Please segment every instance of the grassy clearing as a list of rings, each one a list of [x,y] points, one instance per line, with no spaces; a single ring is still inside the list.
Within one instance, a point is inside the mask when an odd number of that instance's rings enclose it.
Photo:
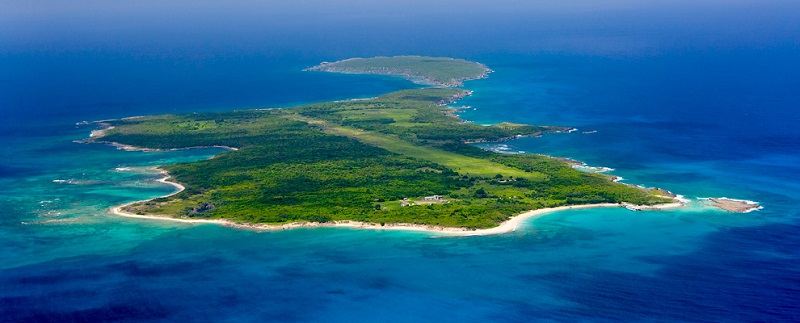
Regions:
[[[524,178],[529,180],[538,181],[546,180],[547,176],[537,172],[527,172],[484,159],[471,157],[449,152],[431,147],[416,145],[392,135],[384,134],[331,124],[323,121],[292,114],[285,116],[293,120],[300,121],[319,126],[325,133],[352,138],[367,144],[379,147],[395,153],[440,164],[462,175],[489,178],[494,178],[498,173],[506,177]]]

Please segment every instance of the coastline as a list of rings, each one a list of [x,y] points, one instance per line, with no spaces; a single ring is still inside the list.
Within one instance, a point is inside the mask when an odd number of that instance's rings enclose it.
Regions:
[[[129,151],[134,152],[152,152],[175,151],[194,149],[211,148],[216,148],[225,149],[231,151],[238,151],[239,148],[227,146],[220,145],[204,146],[197,146],[177,148],[161,149],[146,148],[107,141],[99,141],[95,143],[100,143],[108,145],[115,147],[119,150]]]
[[[132,204],[149,201],[158,198],[168,197],[179,193],[185,190],[185,186],[168,180],[172,177],[167,171],[156,168],[164,176],[156,181],[174,186],[178,190],[166,195],[145,200],[129,202],[109,208],[108,213],[122,217],[151,220],[157,220],[198,224],[215,224],[240,229],[246,229],[262,231],[275,231],[302,228],[313,228],[328,227],[379,230],[410,231],[440,234],[444,236],[458,237],[494,235],[514,232],[524,222],[529,219],[561,211],[613,207],[622,207],[632,210],[659,210],[683,207],[684,203],[676,199],[676,202],[652,206],[634,205],[627,203],[602,203],[581,205],[563,206],[532,210],[514,216],[492,228],[474,230],[462,227],[451,227],[402,223],[383,224],[344,220],[323,223],[315,222],[295,222],[278,225],[239,223],[224,219],[184,219],[167,217],[155,215],[142,215],[125,212],[124,208]]]
[[[111,141],[105,141],[99,140],[107,135],[107,131],[116,128],[107,123],[118,119],[109,119],[105,120],[93,121],[94,124],[99,124],[102,128],[92,130],[88,139],[74,140],[75,143],[93,143],[110,145],[120,150],[129,151],[146,152],[169,151],[174,151],[203,148],[219,148],[234,151],[240,150],[239,148],[221,145],[201,146],[197,146],[177,148],[161,149],[140,147]],[[144,116],[134,116],[132,117],[126,117],[118,120],[128,120],[140,118]],[[91,123],[83,121],[87,124]]]
[[[103,137],[95,137],[89,139],[79,140],[75,140],[72,142],[79,143],[90,143],[103,144],[115,147],[119,150],[134,152],[155,152],[176,151],[193,149],[214,148],[225,149],[231,151],[238,151],[239,148],[221,145],[201,146],[197,146],[177,148],[161,149],[147,148],[123,144],[117,142],[105,141],[94,141],[94,139],[101,138]]]

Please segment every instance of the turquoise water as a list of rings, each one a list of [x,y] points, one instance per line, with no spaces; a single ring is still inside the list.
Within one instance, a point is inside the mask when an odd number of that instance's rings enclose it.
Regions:
[[[602,113],[592,120],[584,114],[573,123],[566,123],[570,116],[560,111],[553,122],[598,130],[592,134],[556,134],[501,143],[513,149],[579,158],[598,166],[608,166],[631,183],[663,187],[690,197],[725,196],[758,200],[766,209],[748,214],[731,214],[697,206],[677,211],[632,212],[620,208],[558,212],[530,221],[514,233],[488,237],[446,238],[433,234],[342,229],[302,229],[280,232],[258,232],[213,226],[120,218],[106,213],[112,205],[168,194],[175,188],[154,181],[160,177],[151,166],[208,158],[221,150],[201,149],[166,152],[123,152],[107,146],[72,143],[88,134],[90,128],[57,122],[39,127],[35,138],[21,138],[6,149],[0,198],[7,208],[0,231],[4,313],[10,319],[77,320],[152,319],[271,320],[397,321],[438,319],[521,321],[531,319],[716,320],[733,318],[792,317],[797,280],[796,229],[796,182],[780,180],[795,169],[797,157],[764,149],[760,155],[746,158],[719,156],[690,160],[645,142],[650,135],[631,120],[622,135],[598,122],[612,118]],[[482,93],[504,81],[505,67],[496,67],[492,78],[468,84],[477,94],[459,103],[477,107],[463,117],[489,123],[478,118],[520,108],[501,100],[487,100]],[[509,120],[533,122],[540,116],[509,113]],[[686,136],[686,126],[655,130]],[[637,131],[646,137],[611,140]],[[623,152],[652,147],[636,156],[625,156]],[[569,106],[573,96],[565,91],[559,99]],[[536,103],[538,115],[543,108],[556,109],[545,102]],[[518,91],[537,84],[512,83]],[[646,155],[659,153],[657,160]]]
[[[414,4],[387,9],[364,5],[359,12],[326,5],[306,11],[290,6],[244,4],[228,11],[201,6],[168,23],[156,18],[183,7],[140,6],[130,17],[118,8],[94,8],[77,21],[69,10],[30,10],[13,6],[0,13],[0,71],[0,206],[0,321],[443,321],[798,321],[800,299],[800,197],[800,71],[794,3],[768,0],[755,8],[744,1],[720,11],[708,3],[678,5],[655,3],[634,8],[618,2],[603,8],[535,2],[536,7],[508,2],[494,8],[474,2],[456,15],[449,6],[426,4],[429,15],[416,15]],[[488,148],[575,158],[594,166],[610,167],[628,183],[665,188],[691,199],[722,196],[758,201],[765,209],[745,214],[724,213],[694,202],[682,210],[639,212],[617,209],[572,210],[529,220],[514,233],[494,236],[450,238],[424,233],[325,228],[260,233],[217,226],[122,218],[106,213],[113,205],[169,194],[175,188],[158,182],[153,166],[208,158],[222,150],[204,149],[149,153],[120,151],[108,146],[73,143],[93,130],[76,122],[137,115],[255,108],[373,96],[418,85],[392,78],[299,72],[321,61],[384,54],[450,55],[484,62],[496,72],[464,86],[476,93],[457,104],[471,106],[461,116],[482,125],[505,121],[578,127],[579,131],[484,145]]]

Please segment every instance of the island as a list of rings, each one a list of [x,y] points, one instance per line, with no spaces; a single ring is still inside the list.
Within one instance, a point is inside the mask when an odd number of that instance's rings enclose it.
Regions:
[[[758,204],[760,203],[751,201],[726,198],[709,198],[708,200],[712,203],[714,207],[730,212],[739,213],[747,213],[764,208]]]
[[[664,190],[651,189],[615,182],[612,176],[575,169],[570,163],[561,159],[535,154],[501,154],[478,148],[468,143],[504,140],[553,132],[566,132],[572,128],[504,123],[486,126],[463,122],[448,105],[472,92],[455,88],[426,88],[400,91],[370,99],[337,101],[289,108],[137,117],[103,121],[87,142],[112,144],[129,149],[181,149],[193,147],[228,147],[228,151],[207,160],[162,166],[163,173],[180,189],[176,194],[116,207],[115,212],[122,215],[142,217],[159,217],[184,221],[210,221],[229,225],[268,229],[331,225],[376,228],[402,228],[469,233],[498,233],[512,231],[524,218],[555,210],[591,207],[626,207],[635,210],[680,206],[674,195]],[[460,80],[464,74],[449,75],[438,72],[417,76],[432,80]],[[382,59],[388,70],[397,70],[392,60]],[[406,66],[407,57],[396,58],[399,66]]]
[[[464,81],[485,78],[491,70],[483,64],[459,59],[440,57],[408,56],[395,56],[392,57],[354,58],[333,62],[324,62],[319,65],[305,69],[305,71],[319,71],[352,74],[370,74],[398,76],[420,84],[444,87],[462,86]]]

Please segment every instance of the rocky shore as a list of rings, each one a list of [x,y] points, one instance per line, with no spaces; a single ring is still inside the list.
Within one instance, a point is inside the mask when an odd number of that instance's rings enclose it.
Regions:
[[[724,198],[709,198],[708,200],[712,202],[713,206],[718,208],[729,212],[740,213],[745,213],[757,210],[763,208],[759,203],[751,201],[731,199],[722,197]]]

